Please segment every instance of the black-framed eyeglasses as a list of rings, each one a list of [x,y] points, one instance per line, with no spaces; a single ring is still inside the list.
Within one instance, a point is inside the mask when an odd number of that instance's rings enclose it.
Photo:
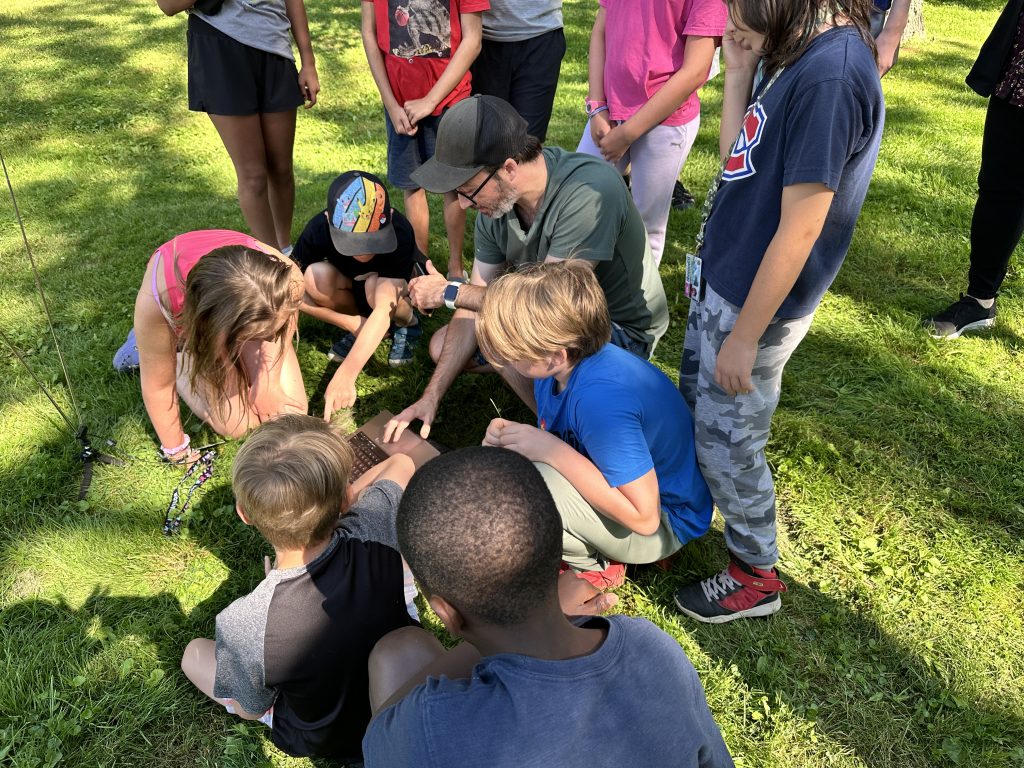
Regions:
[[[465,193],[460,190],[456,190],[456,193],[467,200],[472,206],[478,206],[475,198],[495,175],[500,170],[501,166],[498,166],[491,171],[472,193]]]

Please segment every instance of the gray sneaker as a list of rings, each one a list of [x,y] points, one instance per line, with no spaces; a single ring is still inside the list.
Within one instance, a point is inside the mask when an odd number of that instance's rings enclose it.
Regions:
[[[924,325],[934,339],[954,339],[960,337],[964,332],[978,330],[994,326],[996,314],[995,302],[990,308],[982,307],[974,298],[960,293],[960,299],[948,307],[943,311],[924,320]]]

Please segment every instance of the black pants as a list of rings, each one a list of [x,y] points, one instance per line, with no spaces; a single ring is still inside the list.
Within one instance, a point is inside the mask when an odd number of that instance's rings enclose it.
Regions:
[[[1017,107],[993,95],[990,99],[984,128],[981,165],[978,180],[979,192],[971,224],[971,247],[968,294],[981,299],[995,298],[1005,277],[1010,259],[1024,231],[1024,107]]]
[[[563,30],[559,28],[526,40],[514,42],[502,42],[483,40],[481,52],[471,67],[473,93],[496,96],[509,102],[528,122],[528,132],[543,142],[546,136],[562,61],[566,50],[566,44]]]

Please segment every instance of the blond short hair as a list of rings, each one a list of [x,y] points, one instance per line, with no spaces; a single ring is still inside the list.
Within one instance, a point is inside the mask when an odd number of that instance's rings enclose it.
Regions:
[[[303,414],[285,414],[259,426],[248,438],[239,450],[233,465],[232,481],[233,491],[246,517],[275,548],[300,549],[315,545],[328,537],[342,510],[352,471],[352,452],[344,438],[321,419]]]
[[[572,364],[595,353],[611,339],[611,322],[606,298],[591,267],[585,262],[571,260],[534,264],[501,276],[488,286],[476,323],[477,340],[483,354],[492,363],[500,366],[509,362],[538,361],[565,349]]]

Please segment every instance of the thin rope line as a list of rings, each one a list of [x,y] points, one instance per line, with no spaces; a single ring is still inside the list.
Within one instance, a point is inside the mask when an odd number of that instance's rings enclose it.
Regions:
[[[9,338],[4,331],[0,328],[0,336],[17,358],[22,364],[47,398],[51,403],[66,423],[72,435],[76,434],[77,428],[64,411],[57,403],[45,386],[28,364],[22,354]]]
[[[38,270],[31,250],[10,177],[2,152],[0,150],[0,166],[2,166],[17,220],[20,228],[25,248],[27,253],[44,310],[49,330],[52,338],[74,412],[80,423],[85,423],[77,403],[65,363],[54,329],[49,306]],[[62,412],[62,416],[68,421],[67,417]],[[51,397],[50,401],[56,404]],[[8,346],[14,347],[8,342]],[[48,392],[46,397],[50,397]]]

